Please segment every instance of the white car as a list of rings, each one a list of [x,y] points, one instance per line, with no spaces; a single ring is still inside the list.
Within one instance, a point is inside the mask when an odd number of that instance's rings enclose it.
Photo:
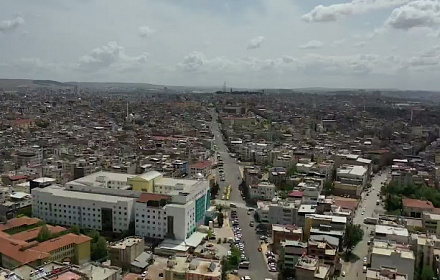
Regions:
[[[342,276],[345,277],[346,275],[345,271],[342,271]]]

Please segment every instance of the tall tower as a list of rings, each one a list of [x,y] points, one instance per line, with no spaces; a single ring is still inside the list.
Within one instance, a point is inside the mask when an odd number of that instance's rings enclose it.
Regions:
[[[223,90],[223,93],[226,93],[226,81],[224,81],[223,88],[222,92]]]

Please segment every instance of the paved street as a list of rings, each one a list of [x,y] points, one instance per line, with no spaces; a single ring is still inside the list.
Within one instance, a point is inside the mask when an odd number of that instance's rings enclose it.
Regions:
[[[370,238],[370,232],[374,229],[374,225],[365,225],[363,221],[365,217],[378,217],[379,213],[383,213],[384,211],[382,205],[377,206],[375,202],[379,199],[378,194],[380,191],[382,182],[386,181],[387,177],[387,170],[380,175],[376,175],[373,179],[371,183],[372,183],[372,187],[371,191],[367,197],[366,192],[362,193],[362,200],[355,215],[354,220],[354,224],[361,224],[364,231],[364,236],[363,241],[360,242],[353,251],[353,254],[358,257],[357,259],[352,261],[353,262],[344,263],[342,270],[346,272],[346,277],[339,277],[339,279],[365,279],[366,277],[365,273],[362,272],[363,264],[363,258],[367,255],[368,251],[368,247],[367,243]],[[361,214],[365,211],[364,215]]]
[[[242,230],[243,240],[245,240],[245,251],[250,263],[250,269],[240,270],[239,273],[242,276],[247,275],[255,279],[276,279],[276,275],[269,272],[266,264],[262,255],[258,250],[260,243],[258,237],[255,233],[255,228],[249,226],[250,221],[253,220],[253,215],[247,215],[247,210],[244,206],[244,202],[238,187],[241,182],[241,176],[236,159],[230,157],[226,146],[223,140],[217,121],[217,116],[216,111],[212,110],[213,121],[211,125],[211,129],[215,137],[215,143],[218,151],[224,163],[225,182],[220,182],[220,198],[223,191],[223,188],[230,184],[232,188],[229,202],[237,204],[237,215],[239,219],[239,223]]]

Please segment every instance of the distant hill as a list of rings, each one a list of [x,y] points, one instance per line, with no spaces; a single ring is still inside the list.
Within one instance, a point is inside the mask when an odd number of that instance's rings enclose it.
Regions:
[[[0,79],[0,88],[2,88],[7,91],[12,90],[16,90],[18,86],[24,86],[33,87],[35,86],[33,82],[33,80],[25,79]]]

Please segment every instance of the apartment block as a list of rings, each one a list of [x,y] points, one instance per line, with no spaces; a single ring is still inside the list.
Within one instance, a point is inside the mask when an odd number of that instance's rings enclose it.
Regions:
[[[408,280],[414,280],[415,256],[413,252],[408,245],[403,245],[386,241],[374,241],[371,250],[371,268],[380,269],[384,266],[388,267],[393,268],[398,272],[404,274],[408,276]]]

